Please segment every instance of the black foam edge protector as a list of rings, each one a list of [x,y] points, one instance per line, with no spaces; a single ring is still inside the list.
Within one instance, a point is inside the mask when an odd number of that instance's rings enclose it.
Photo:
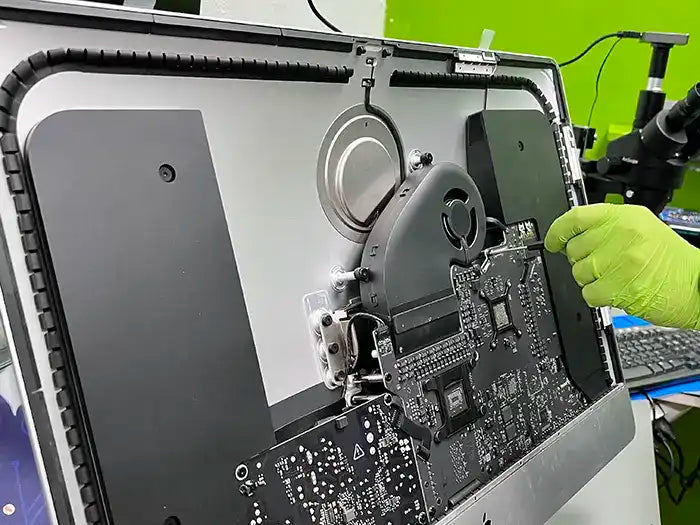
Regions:
[[[559,112],[561,122],[567,124],[571,122],[567,104],[565,99],[563,82],[559,68],[556,62],[550,59],[512,55],[508,53],[497,52],[500,66],[519,67],[533,69],[540,69],[544,68],[550,70],[552,74],[552,78],[555,85]]]
[[[50,309],[50,304],[48,296],[45,292],[41,292],[34,295],[34,301],[38,311],[44,311]]]
[[[68,380],[65,371],[62,369],[56,370],[53,374],[53,378],[54,386],[60,389],[64,388],[67,384]],[[68,426],[74,426],[72,425],[65,425]]]
[[[74,411],[71,409],[67,409],[61,412],[61,416],[62,422],[65,427],[72,427],[77,424],[77,420]],[[82,484],[89,482],[89,480],[86,476],[84,480],[78,479],[79,483]],[[81,470],[86,471],[88,468],[83,465],[75,470]],[[54,378],[57,376],[54,374]]]
[[[35,223],[33,217],[33,203],[27,191],[14,195],[15,205],[18,211],[18,223],[25,251],[25,260],[29,273],[30,284],[35,292],[35,304],[37,308],[40,325],[45,334],[47,345],[53,355],[61,352],[60,339],[56,333],[55,318],[51,310],[49,297],[46,291],[47,287],[40,252],[41,245],[39,236],[35,229]],[[76,427],[75,413],[71,411],[72,397],[69,391],[69,381],[64,368],[57,368],[53,375],[54,386],[59,389],[56,395],[58,406],[65,409],[62,418],[68,441],[71,446],[77,446],[84,437],[83,429]],[[45,440],[51,443],[55,450],[55,444],[50,424],[45,427],[36,426],[38,433],[41,428],[40,442]],[[30,358],[34,378],[31,391],[39,391],[41,386],[34,359]],[[19,167],[16,174],[23,175],[20,154],[14,151],[10,155],[20,161],[14,166]],[[14,149],[15,140],[12,134],[5,134],[12,138],[4,142],[8,149]],[[63,477],[59,466],[58,472],[47,473],[47,477],[51,480]],[[65,496],[67,512],[70,517],[68,523],[74,523],[66,492]],[[51,365],[57,364],[57,359],[53,358],[49,360]],[[38,81],[40,77],[33,75],[28,77]],[[47,407],[43,404],[40,410],[47,412]],[[54,457],[58,454],[54,449],[50,454]],[[44,433],[44,428],[48,428],[49,436]],[[13,187],[8,178],[8,188]],[[64,483],[63,492],[67,491]],[[59,363],[64,364],[62,357]],[[74,463],[75,468],[81,466]],[[85,505],[92,503],[83,501]],[[7,167],[6,161],[2,166]],[[23,365],[22,371],[27,370]],[[100,523],[99,519],[93,523]]]

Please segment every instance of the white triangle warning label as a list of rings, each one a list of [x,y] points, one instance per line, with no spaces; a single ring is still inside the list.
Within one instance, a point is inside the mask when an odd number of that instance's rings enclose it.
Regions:
[[[363,458],[365,454],[361,447],[357,444],[356,443],[354,450],[353,460],[357,461],[358,459]]]

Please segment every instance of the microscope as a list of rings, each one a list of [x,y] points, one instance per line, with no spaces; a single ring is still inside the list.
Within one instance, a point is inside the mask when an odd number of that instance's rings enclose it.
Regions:
[[[610,142],[603,157],[596,160],[580,159],[581,166],[586,178],[586,186],[589,202],[604,202],[607,194],[620,194],[626,204],[644,205],[658,215],[671,199],[674,191],[682,185],[684,173],[688,162],[700,149],[700,82],[693,86],[684,98],[676,103],[669,109],[664,109],[666,95],[663,91],[663,82],[670,52],[674,45],[687,45],[689,35],[670,33],[643,33],[639,41],[650,43],[652,50],[647,87],[640,92],[632,131]],[[582,152],[591,147],[593,142],[593,134],[589,128],[577,128],[578,147]]]

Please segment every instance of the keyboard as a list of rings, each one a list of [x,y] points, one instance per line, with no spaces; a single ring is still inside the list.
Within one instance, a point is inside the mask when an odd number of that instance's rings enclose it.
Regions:
[[[700,212],[675,207],[667,206],[663,210],[659,216],[661,220],[668,224],[671,228],[684,231],[700,232]]]
[[[625,380],[631,391],[689,379],[700,374],[700,331],[665,328],[649,325],[615,329],[616,337]]]

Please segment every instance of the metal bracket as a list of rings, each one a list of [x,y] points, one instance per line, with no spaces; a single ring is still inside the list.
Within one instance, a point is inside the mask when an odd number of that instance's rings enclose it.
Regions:
[[[562,132],[564,144],[569,162],[569,166],[570,168],[572,181],[577,182],[583,180],[583,176],[578,158],[578,151],[574,132],[571,126],[565,125],[567,126],[562,126]]]
[[[480,75],[487,76],[494,76],[497,66],[497,58],[494,52],[490,51],[455,51],[454,73],[459,73]]]
[[[312,346],[316,355],[320,375],[327,388],[332,389],[338,388],[346,383],[349,359],[353,356],[349,356],[345,332],[348,320],[347,313],[342,310],[332,310],[327,292],[323,290],[306,295],[303,300],[304,308],[310,333]]]

